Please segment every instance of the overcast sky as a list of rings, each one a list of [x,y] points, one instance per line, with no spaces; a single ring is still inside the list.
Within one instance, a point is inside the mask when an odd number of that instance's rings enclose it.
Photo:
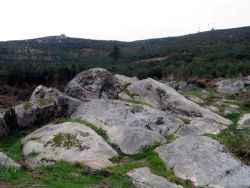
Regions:
[[[198,32],[198,30],[203,31],[210,29],[215,26],[216,29],[250,26],[250,0],[0,0],[0,41],[8,40],[26,39],[54,35],[66,34],[68,36],[73,37],[97,39],[110,40],[120,40],[127,41],[151,38],[174,36]]]

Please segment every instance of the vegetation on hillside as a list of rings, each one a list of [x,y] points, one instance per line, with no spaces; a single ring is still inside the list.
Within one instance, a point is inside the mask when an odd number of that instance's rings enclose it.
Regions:
[[[211,79],[219,77],[234,77],[250,75],[250,27],[225,30],[216,30],[178,37],[174,37],[130,42],[108,41],[102,41],[83,39],[79,39],[64,37],[50,37],[21,41],[0,42],[0,80],[1,84],[20,85],[25,83],[30,84],[63,85],[79,72],[92,67],[103,67],[113,72],[141,78],[151,77],[156,78],[169,78],[181,80],[202,78]],[[166,57],[161,61],[155,61],[151,62],[149,58]],[[148,60],[144,62],[138,63],[138,60]]]

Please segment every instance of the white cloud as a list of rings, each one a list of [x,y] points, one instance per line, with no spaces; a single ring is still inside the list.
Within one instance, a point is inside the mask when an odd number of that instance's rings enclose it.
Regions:
[[[201,31],[208,29],[208,24],[212,27],[214,22],[217,28],[227,28],[245,26],[250,25],[250,17],[249,12],[250,4],[250,0],[155,0],[21,0],[0,0],[0,40],[5,40],[31,38],[52,35],[58,35],[62,33],[74,37],[99,39],[132,40],[160,37],[173,36],[197,32],[200,24]]]

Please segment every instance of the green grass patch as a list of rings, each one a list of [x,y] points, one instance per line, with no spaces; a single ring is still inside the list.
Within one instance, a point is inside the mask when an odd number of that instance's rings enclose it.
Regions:
[[[55,120],[54,123],[57,124],[63,123],[66,122],[71,122],[83,124],[89,127],[95,131],[95,132],[106,140],[108,140],[108,137],[106,131],[101,128],[99,128],[95,125],[85,120],[77,119],[63,118],[59,118]]]
[[[12,134],[5,138],[1,138],[0,141],[0,147],[4,152],[5,153],[15,161],[18,162],[21,160],[22,156],[22,148],[21,139],[32,131],[33,130],[17,130],[12,133]]]
[[[250,165],[250,129],[240,130],[236,129],[236,124],[233,124],[228,127],[228,128],[224,130],[220,133],[215,135],[209,134],[211,135],[207,135],[210,137],[217,140],[225,145],[230,152],[234,154],[239,158],[246,164]]]

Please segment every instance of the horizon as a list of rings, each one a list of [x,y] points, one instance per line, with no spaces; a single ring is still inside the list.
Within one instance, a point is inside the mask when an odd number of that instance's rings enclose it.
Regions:
[[[132,42],[148,40],[158,39],[169,38],[181,37],[183,36],[194,35],[196,34],[209,32],[212,30],[207,30],[209,31],[202,31],[194,33],[188,33],[181,35],[160,37],[156,38],[148,38],[136,40],[129,41],[119,40],[98,39],[92,38],[82,38],[71,36],[66,35],[62,33],[57,35],[41,36],[36,37],[32,38],[28,38],[13,40],[12,39],[3,41],[0,40],[0,42],[5,42],[18,41],[33,40],[42,38],[51,37],[58,37],[62,36],[67,38],[82,39],[90,40],[103,41],[110,41],[127,42]],[[248,26],[244,26],[238,27],[229,28],[213,29],[216,31],[221,31],[235,29],[246,28],[250,27],[250,25],[246,25]]]
[[[62,0],[49,1],[49,0],[37,1],[27,0],[23,1],[13,0],[0,2],[1,8],[0,14],[1,30],[0,41],[19,40],[24,40],[32,38],[39,38],[45,36],[57,36],[62,33],[73,38],[81,38],[97,40],[115,40],[129,42],[137,40],[143,40],[157,38],[180,36],[193,33],[208,31],[213,28],[217,30],[242,27],[250,25],[250,19],[248,15],[248,7],[250,7],[250,1],[246,0],[240,0],[236,2],[233,0],[206,0],[202,1],[196,0],[183,1],[179,0],[173,1],[159,0],[155,1],[151,0],[146,0],[142,2],[130,0],[124,1],[108,0],[104,1],[92,0],[87,0],[83,1],[77,0],[72,1]]]

